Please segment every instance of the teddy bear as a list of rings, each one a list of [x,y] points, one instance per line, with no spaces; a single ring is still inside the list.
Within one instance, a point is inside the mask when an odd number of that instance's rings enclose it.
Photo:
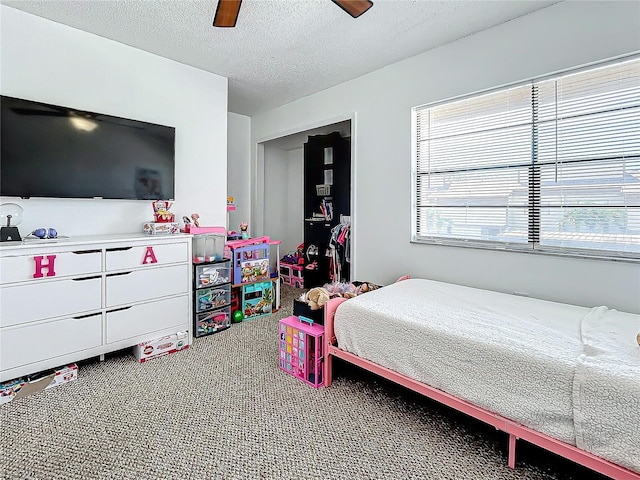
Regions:
[[[306,297],[306,301],[312,310],[316,310],[320,309],[329,301],[330,297],[329,292],[325,288],[321,287],[314,287],[308,291],[305,295]]]

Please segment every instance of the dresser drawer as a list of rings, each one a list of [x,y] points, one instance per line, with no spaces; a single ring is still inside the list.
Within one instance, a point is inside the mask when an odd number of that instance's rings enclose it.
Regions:
[[[190,271],[190,264],[179,265],[141,270],[135,270],[130,272],[106,275],[106,306],[109,307],[155,299],[178,294],[187,293],[189,289]]]
[[[184,242],[177,243],[155,244],[151,240],[148,246],[123,247],[109,248],[106,251],[106,270],[109,271],[133,269],[141,267],[184,262],[189,262],[188,253],[188,244]]]
[[[14,256],[0,258],[0,283],[4,284],[42,278],[43,279],[54,279],[62,277],[84,275],[101,272],[102,262],[100,250],[81,250],[77,251],[57,253]]]
[[[102,276],[96,276],[83,279],[67,279],[3,287],[0,291],[0,328],[49,318],[72,316],[100,309],[102,296]]]
[[[56,321],[0,330],[0,369],[5,370],[97,347],[102,344],[102,313],[97,314],[77,319],[64,319]]]
[[[185,295],[155,302],[140,304],[114,311],[106,311],[106,343],[112,343],[143,335],[147,335],[149,339],[153,338],[153,332],[173,327],[178,331],[187,329],[190,321],[189,314],[189,296]]]

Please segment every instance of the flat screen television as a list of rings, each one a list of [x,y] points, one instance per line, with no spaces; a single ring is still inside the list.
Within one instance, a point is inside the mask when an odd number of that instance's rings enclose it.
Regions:
[[[175,128],[171,127],[5,96],[0,96],[0,196],[23,197],[133,199],[174,199],[175,169]]]

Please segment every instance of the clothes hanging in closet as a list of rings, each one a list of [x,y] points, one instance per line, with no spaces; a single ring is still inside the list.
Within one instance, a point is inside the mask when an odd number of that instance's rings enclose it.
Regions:
[[[330,275],[333,282],[349,281],[350,269],[350,223],[344,222],[332,228],[329,244],[330,266]]]

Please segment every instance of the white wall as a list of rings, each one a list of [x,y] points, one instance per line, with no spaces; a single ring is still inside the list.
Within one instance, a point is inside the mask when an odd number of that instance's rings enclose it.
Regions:
[[[280,249],[282,255],[296,249],[299,244],[303,242],[303,172],[304,168],[302,148],[286,151],[265,143],[264,168],[264,234],[282,242]]]
[[[264,201],[263,206],[264,214],[264,229],[262,233],[282,242],[280,248],[281,256],[296,249],[303,240],[303,148],[286,151],[279,148],[268,142],[264,148]]]
[[[353,279],[389,283],[402,273],[508,292],[526,292],[535,297],[584,305],[605,304],[624,311],[640,312],[640,264],[422,245],[410,243],[411,225],[411,107],[485,89],[640,50],[640,2],[598,2],[564,2],[398,63],[252,118],[252,144],[276,136],[281,132],[291,133],[328,118],[347,116],[354,112],[357,117],[352,140],[355,144],[354,211],[353,225],[356,256]],[[252,152],[252,172],[259,171],[255,147]],[[254,193],[259,194],[258,185],[253,185]]]
[[[227,158],[227,185],[228,195],[233,196],[236,206],[236,210],[229,213],[229,222],[228,229],[238,231],[240,222],[250,222],[251,202],[250,182],[251,134],[251,121],[250,117],[229,112],[228,116],[227,133],[228,153]],[[248,230],[252,231],[252,224]]]
[[[264,188],[264,209],[265,213],[264,220],[264,235],[268,235],[275,240],[282,240],[286,234],[287,226],[287,221],[286,214],[288,195],[288,169],[287,152],[277,148],[265,145],[264,158],[264,173],[265,177]]]
[[[180,216],[198,212],[204,225],[224,225],[226,221],[227,157],[227,79],[91,34],[1,5],[0,10],[1,37],[0,90],[1,94],[176,127],[176,179],[174,213]],[[61,235],[80,235],[142,232],[142,223],[153,219],[151,201],[56,199],[31,199],[1,198],[2,202],[17,203],[24,208],[24,220],[20,228],[23,235],[38,227],[55,227]]]
[[[282,250],[283,254],[294,251],[304,240],[304,196],[303,192],[304,188],[304,148],[300,148],[288,151],[288,177],[286,214],[287,222],[285,234],[283,238]]]

